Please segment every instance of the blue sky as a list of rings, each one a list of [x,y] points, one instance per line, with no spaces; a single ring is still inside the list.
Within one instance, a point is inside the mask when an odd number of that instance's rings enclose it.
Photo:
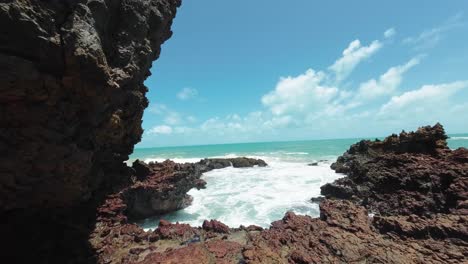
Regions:
[[[313,139],[381,136],[440,121],[450,133],[468,132],[468,2],[463,0],[445,1],[314,1],[241,0],[233,1],[203,0],[191,1],[185,0],[179,10],[173,26],[174,36],[163,45],[160,59],[153,63],[152,74],[145,83],[149,88],[148,96],[150,104],[143,117],[144,136],[138,147]]]

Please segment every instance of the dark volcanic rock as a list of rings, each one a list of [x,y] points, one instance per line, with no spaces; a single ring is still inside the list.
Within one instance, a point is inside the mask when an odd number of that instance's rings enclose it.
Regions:
[[[351,147],[332,167],[348,176],[322,188],[322,192],[328,199],[339,198],[351,200],[323,200],[320,205],[320,219],[287,213],[283,219],[275,222],[267,229],[251,226],[247,228],[230,229],[219,221],[207,221],[202,229],[163,220],[156,231],[146,232],[128,220],[183,208],[191,202],[186,193],[192,188],[202,188],[205,183],[198,178],[203,172],[230,166],[237,167],[267,166],[264,161],[243,158],[203,160],[196,164],[178,164],[169,161],[147,165],[136,161],[130,169],[124,162],[142,136],[141,119],[148,102],[145,96],[147,89],[142,82],[148,77],[152,61],[158,58],[161,44],[172,35],[170,28],[180,0],[65,0],[61,1],[3,0],[0,4],[0,220],[0,235],[3,241],[0,259],[6,263],[431,263],[468,263],[468,167],[468,149],[452,150],[447,149],[445,133],[441,125],[422,128],[415,132],[391,136],[382,141],[363,141]],[[369,218],[369,212],[379,214]]]
[[[26,262],[33,263],[79,263],[94,262],[94,253],[87,242],[89,229],[95,221],[96,206],[105,194],[115,192],[130,183],[131,171],[124,162],[142,136],[141,119],[148,102],[145,96],[147,89],[143,83],[148,76],[153,61],[159,57],[161,44],[172,35],[170,28],[181,0],[97,0],[31,1],[7,0],[0,2],[0,200],[1,237],[5,241],[9,241],[1,254],[2,261],[16,263]]]
[[[205,159],[195,163],[191,163],[179,164],[169,160],[161,163],[154,163],[146,164],[140,161],[135,161],[133,167],[137,174],[137,181],[133,184],[121,192],[127,206],[126,215],[133,219],[138,219],[145,218],[170,212],[185,208],[191,204],[191,198],[187,193],[190,189],[195,188],[201,189],[206,187],[206,182],[200,178],[203,173],[215,169],[219,169],[228,167],[235,163],[240,167],[266,166],[266,163],[262,160],[246,158],[235,158],[231,159]]]
[[[128,181],[124,162],[142,136],[141,122],[143,110],[149,105],[145,96],[147,89],[143,83],[148,75],[152,62],[159,57],[161,44],[172,35],[170,27],[180,0],[132,0],[112,1],[98,0],[40,1],[9,1],[0,2],[0,70],[0,118],[2,125],[0,132],[0,165],[2,172],[0,179],[0,209],[7,210],[18,208],[69,206],[76,205],[89,199],[97,192],[103,192]]]
[[[464,209],[464,203],[468,197],[466,187],[468,183],[468,165],[465,161],[468,157],[468,150],[463,148],[453,151],[448,149],[446,143],[446,136],[441,124],[430,127],[422,127],[415,132],[407,133],[403,132],[398,136],[393,135],[382,141],[362,141],[354,145],[331,166],[338,172],[344,173],[348,176],[322,187],[322,194],[328,198],[354,199],[372,211],[384,215],[409,214],[426,215],[437,213],[449,213]]]
[[[464,175],[467,158],[467,151],[463,149],[451,151],[443,147],[435,151],[424,149],[423,153],[402,153],[396,154],[391,150],[373,152],[372,147],[363,147],[372,154],[365,156],[366,165],[387,160],[378,170],[384,173],[378,177],[388,185],[405,170],[412,168],[411,175],[418,175],[416,171],[426,171],[430,161],[435,163],[439,168],[429,167],[433,172],[434,185],[440,182],[436,177],[445,169],[445,176],[453,177],[454,181],[449,181],[448,188],[440,189],[441,195],[445,199],[446,210],[428,214],[429,210],[438,211],[436,207],[427,209],[424,214],[417,215],[420,209],[415,204],[431,205],[436,187],[429,191],[422,189],[413,189],[411,193],[407,191],[410,198],[419,196],[418,200],[406,200],[400,191],[404,184],[392,185],[392,192],[387,192],[388,201],[370,202],[366,204],[362,201],[374,201],[363,196],[368,193],[372,194],[379,185],[370,180],[374,185],[367,185],[367,181],[356,182],[348,175],[333,185],[339,190],[342,180],[347,180],[349,185],[345,193],[351,200],[335,200],[325,199],[320,202],[320,218],[296,215],[290,212],[281,220],[272,223],[269,230],[254,226],[233,229],[216,220],[205,221],[202,228],[193,228],[187,225],[161,221],[159,228],[153,232],[144,232],[127,222],[127,205],[123,194],[110,197],[105,205],[99,209],[100,217],[90,242],[99,253],[98,260],[102,263],[254,263],[422,263],[467,263],[468,241],[466,195],[467,186]],[[167,161],[164,163],[147,165],[153,170],[143,183],[166,188],[172,193],[177,186],[183,186],[190,181],[181,180],[191,176],[178,177],[174,171],[184,171],[191,166],[200,165],[199,172],[207,168],[206,160],[196,164],[177,164]],[[384,204],[388,211],[383,215],[369,215]],[[401,207],[397,208],[393,207],[392,193],[396,193],[395,199],[399,198],[402,202]],[[217,160],[214,167],[230,166],[231,162]],[[350,174],[367,170],[358,166]],[[160,172],[157,177],[150,176],[157,167]],[[153,181],[159,178],[163,180],[157,184]],[[426,178],[416,178],[423,183]],[[141,184],[138,180],[133,186]],[[330,193],[330,198],[337,198]],[[393,149],[400,148],[394,144]],[[422,163],[416,166],[417,161]]]
[[[267,166],[266,162],[260,159],[255,159],[243,157],[239,157],[237,158],[216,158],[204,159],[199,162],[198,163],[202,171],[223,168],[233,166],[231,167],[237,168],[241,168],[252,167],[256,166],[263,167]]]

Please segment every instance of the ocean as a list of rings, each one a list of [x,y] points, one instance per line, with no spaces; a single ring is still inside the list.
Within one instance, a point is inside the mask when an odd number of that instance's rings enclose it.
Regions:
[[[145,230],[157,228],[160,218],[173,222],[185,223],[195,226],[200,226],[205,219],[216,219],[232,227],[246,226],[251,224],[268,227],[272,221],[281,219],[287,211],[292,211],[297,214],[308,215],[315,217],[319,215],[318,204],[310,202],[310,198],[320,196],[320,186],[344,176],[336,173],[329,166],[354,143],[361,139],[334,139],[332,140],[319,140],[284,142],[271,142],[232,144],[134,149],[134,153],[130,158],[129,163],[138,158],[147,162],[154,161],[162,161],[169,159],[179,162],[196,162],[201,159],[214,157],[225,158],[246,156],[265,160],[269,166],[262,168],[226,168],[207,172],[201,176],[207,183],[206,189],[200,190],[192,189],[188,194],[193,197],[192,205],[184,209],[168,214],[154,217],[138,222]],[[457,134],[450,137],[448,144],[450,148],[468,147],[468,134]],[[308,166],[312,162],[317,162],[319,166]]]

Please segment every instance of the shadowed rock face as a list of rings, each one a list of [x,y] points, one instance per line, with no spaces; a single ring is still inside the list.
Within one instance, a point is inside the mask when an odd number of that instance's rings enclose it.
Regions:
[[[148,103],[145,94],[147,90],[143,83],[148,76],[152,62],[159,57],[161,44],[172,35],[170,28],[181,0],[1,0],[0,6],[0,235],[3,241],[7,241],[0,252],[1,261],[15,263],[95,263],[95,253],[88,243],[89,235],[96,220],[96,208],[104,195],[116,192],[130,183],[132,172],[124,163],[142,135],[141,120],[143,112]]]
[[[180,0],[80,0],[20,1],[7,0],[0,2],[0,118],[2,125],[0,129],[0,210],[8,210],[18,208],[71,206],[87,200],[97,192],[103,192],[128,181],[127,167],[123,164],[142,135],[141,120],[143,112],[148,103],[145,94],[147,90],[143,83],[149,73],[152,62],[159,57],[161,44],[172,35],[170,27]]]

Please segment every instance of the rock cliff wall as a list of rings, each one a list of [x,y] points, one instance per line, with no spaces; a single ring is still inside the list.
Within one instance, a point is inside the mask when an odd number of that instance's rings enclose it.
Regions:
[[[24,0],[5,0],[0,2],[0,211],[21,208],[65,207],[75,205],[87,200],[98,192],[105,192],[128,180],[127,168],[123,162],[133,150],[134,145],[140,140],[142,133],[141,122],[143,111],[148,104],[145,94],[147,90],[143,82],[150,74],[149,70],[153,61],[159,57],[161,44],[171,36],[170,26],[181,0],[52,0],[46,1]]]

